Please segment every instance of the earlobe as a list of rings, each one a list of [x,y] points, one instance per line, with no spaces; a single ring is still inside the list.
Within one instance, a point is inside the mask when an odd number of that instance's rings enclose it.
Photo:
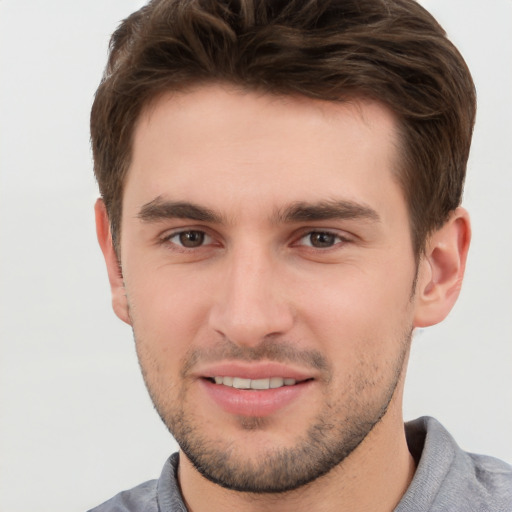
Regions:
[[[466,210],[459,206],[451,215],[446,223],[429,237],[424,256],[421,258],[416,293],[416,309],[414,323],[414,327],[425,327],[439,323],[446,317],[454,305],[459,295],[462,283],[471,236],[469,216]]]
[[[114,311],[118,317],[126,323],[131,324],[127,299],[124,285],[122,272],[116,252],[113,245],[108,216],[103,200],[99,198],[95,204],[95,214],[97,238],[105,259],[112,297],[112,304]]]

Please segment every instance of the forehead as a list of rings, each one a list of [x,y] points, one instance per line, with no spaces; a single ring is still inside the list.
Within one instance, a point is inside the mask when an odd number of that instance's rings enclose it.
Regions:
[[[361,195],[377,196],[379,191],[392,187],[397,189],[387,199],[402,200],[395,177],[397,154],[397,139],[396,119],[390,110],[378,102],[362,99],[336,103],[295,96],[276,96],[212,85],[184,93],[163,95],[144,110],[135,128],[132,159],[125,188],[125,203],[145,203],[159,196],[170,194],[174,200],[184,199],[208,206],[226,208],[258,205],[275,209],[288,202],[329,199],[340,194],[344,199],[361,200]]]
[[[252,137],[254,142],[263,141],[268,145],[270,141],[267,135],[273,131],[279,132],[279,139],[274,139],[277,145],[283,147],[289,141],[304,138],[313,141],[323,139],[326,143],[338,137],[340,128],[349,127],[353,139],[362,144],[371,132],[393,146],[397,135],[397,122],[392,111],[381,102],[361,97],[354,97],[338,102],[314,99],[299,95],[280,95],[239,88],[226,84],[210,84],[195,87],[186,92],[174,92],[158,96],[143,109],[134,129],[135,145],[146,144],[145,135],[151,131],[165,129],[175,146],[184,149],[179,144],[186,138],[187,144],[196,144],[205,150],[214,143],[217,147],[229,143],[238,143],[241,138]],[[224,137],[230,135],[229,140]]]

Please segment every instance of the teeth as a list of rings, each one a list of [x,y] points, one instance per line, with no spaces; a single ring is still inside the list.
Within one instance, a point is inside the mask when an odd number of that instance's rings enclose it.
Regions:
[[[250,385],[251,389],[260,390],[262,390],[269,389],[270,385],[269,383],[270,379],[266,378],[268,379],[261,379],[251,380],[251,384]]]
[[[274,377],[261,379],[248,379],[236,377],[216,376],[214,380],[216,384],[220,384],[238,389],[244,389],[263,390],[279,388],[278,387],[295,385],[297,381],[294,379],[278,377]]]
[[[269,387],[272,389],[280,387],[282,387],[284,383],[284,379],[280,377],[273,377],[269,379]]]
[[[251,385],[251,381],[250,379],[246,379],[235,377],[232,382],[232,386],[235,388],[240,389],[250,389]]]

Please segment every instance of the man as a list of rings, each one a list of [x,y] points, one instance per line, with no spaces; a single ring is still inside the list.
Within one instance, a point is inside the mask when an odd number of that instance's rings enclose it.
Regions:
[[[318,1],[196,1],[162,0],[150,3],[123,22],[112,38],[109,63],[92,108],[91,129],[96,174],[102,197],[96,204],[97,235],[107,264],[115,313],[133,328],[140,365],[155,407],[181,448],[164,466],[161,477],[119,495],[95,510],[150,511],[193,510],[415,510],[512,510],[512,469],[497,459],[463,453],[440,423],[426,417],[404,427],[401,407],[406,367],[413,329],[442,322],[456,301],[462,281],[470,238],[469,217],[460,202],[475,113],[474,86],[464,61],[434,19],[412,0]]]

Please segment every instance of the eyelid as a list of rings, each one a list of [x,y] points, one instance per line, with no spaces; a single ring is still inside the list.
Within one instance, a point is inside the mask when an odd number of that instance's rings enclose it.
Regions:
[[[170,244],[185,251],[191,251],[206,247],[217,241],[220,246],[219,237],[212,233],[211,230],[204,226],[181,226],[176,228],[167,230],[158,236],[158,244]],[[355,237],[345,231],[331,228],[311,227],[303,228],[297,233],[293,237],[292,245],[305,247],[314,250],[324,252],[337,247],[337,246],[352,242]],[[331,246],[324,248],[318,248],[308,244],[300,243],[303,239],[315,233],[323,233],[334,236],[339,240]],[[199,246],[195,248],[187,248],[177,241],[172,241],[172,239],[186,232],[199,232],[204,234],[205,238],[204,242]]]
[[[170,244],[184,251],[193,251],[211,245],[215,239],[213,235],[208,230],[203,227],[187,226],[164,231],[158,238],[158,243],[163,244]],[[173,238],[177,237],[182,234],[188,232],[196,232],[203,233],[205,238],[204,242],[200,246],[196,247],[186,247],[182,245],[179,241],[172,241]]]
[[[326,228],[314,228],[306,228],[301,231],[298,236],[296,236],[293,245],[301,246],[306,247],[313,250],[320,251],[327,251],[331,249],[337,248],[337,246],[352,242],[354,238],[344,231],[334,229]],[[310,244],[306,244],[300,243],[305,238],[310,236],[316,233],[321,233],[333,236],[339,240],[331,246],[323,248],[315,247]]]

